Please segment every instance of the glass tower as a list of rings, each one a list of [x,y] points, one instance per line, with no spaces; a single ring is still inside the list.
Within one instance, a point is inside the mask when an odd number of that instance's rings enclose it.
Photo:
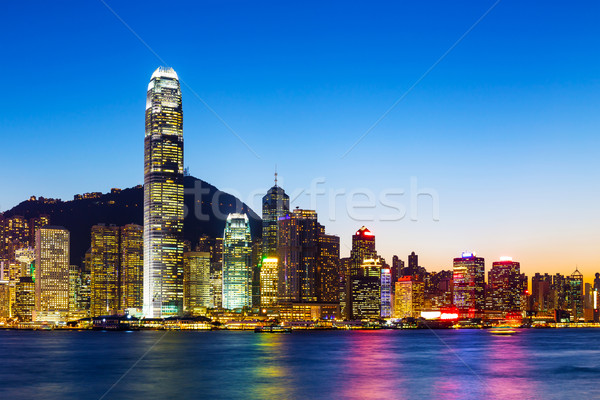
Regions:
[[[145,317],[156,318],[180,315],[183,307],[183,229],[184,207],[183,166],[183,119],[181,93],[178,77],[174,69],[160,67],[153,73],[148,87],[145,120],[144,191],[144,277],[143,304]]]
[[[251,234],[249,220],[246,214],[233,213],[228,215],[224,232],[223,249],[223,258],[222,281],[223,288],[222,297],[222,306],[226,309],[236,309],[251,306],[251,283],[252,273],[251,257],[252,249]]]
[[[289,197],[282,188],[277,185],[277,179],[276,177],[275,184],[262,199],[262,215],[263,219],[262,234],[263,257],[277,257],[278,223],[279,218],[285,216],[289,211]]]

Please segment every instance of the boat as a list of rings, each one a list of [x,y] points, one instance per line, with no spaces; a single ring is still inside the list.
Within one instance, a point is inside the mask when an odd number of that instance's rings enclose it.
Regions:
[[[508,336],[517,333],[517,329],[513,327],[509,326],[499,326],[497,327],[493,327],[488,330],[489,333],[493,335],[499,335]]]
[[[286,327],[279,325],[274,325],[270,326],[257,326],[254,331],[256,333],[288,333],[292,332],[292,328],[290,327]]]

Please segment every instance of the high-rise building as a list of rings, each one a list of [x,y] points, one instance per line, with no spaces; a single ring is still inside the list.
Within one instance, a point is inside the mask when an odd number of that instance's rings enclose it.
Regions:
[[[213,304],[211,295],[210,274],[210,252],[186,252],[184,255],[184,311],[192,315],[205,315],[207,308],[212,308]]]
[[[251,277],[252,269],[251,260],[252,244],[249,220],[246,214],[233,213],[228,215],[224,232],[223,248],[222,289],[222,307],[228,309],[236,309],[251,306]]]
[[[262,199],[262,249],[263,257],[277,257],[278,253],[277,247],[278,233],[278,220],[289,213],[289,197],[282,188],[277,185],[277,173],[275,176],[275,185],[269,189],[267,193]]]
[[[181,314],[183,305],[183,229],[184,209],[183,162],[183,117],[181,93],[178,77],[174,69],[160,67],[152,74],[147,93],[145,128],[144,183],[144,312],[146,317],[160,318]]]
[[[583,280],[583,275],[576,269],[566,280],[566,305],[569,310],[571,310],[572,321],[579,321],[580,318],[583,318],[583,307],[584,309],[583,300],[584,291]]]
[[[324,226],[319,224],[318,248],[317,265],[317,302],[328,302],[339,303],[340,265],[340,237],[333,235],[326,235]]]
[[[78,266],[74,265],[70,265],[69,268],[69,317],[72,318],[79,314],[77,312],[79,311],[77,298],[79,290],[81,283],[81,276],[80,271]]]
[[[408,257],[408,264],[407,269],[406,269],[402,272],[403,276],[411,275],[415,275],[417,273],[418,267],[418,255],[413,251]]]
[[[491,304],[492,310],[507,312],[512,311],[521,311],[521,296],[523,292],[520,269],[520,263],[512,260],[510,257],[502,257],[499,261],[493,262],[493,266],[488,273],[488,281],[489,295],[491,298]]]
[[[120,308],[120,295],[119,291],[120,281],[120,228],[114,225],[107,226],[102,224],[91,227],[91,303],[90,312],[92,317],[106,315],[110,315],[118,312]]]
[[[278,236],[278,250],[279,266],[278,289],[280,302],[317,302],[317,261],[319,245],[319,232],[316,212],[312,210],[303,210],[298,208],[279,219]]]
[[[36,231],[35,295],[35,312],[37,321],[63,321],[67,318],[69,303],[69,277],[70,235],[69,231],[61,227],[51,226],[46,226]]]
[[[392,283],[391,278],[391,268],[382,268],[381,271],[380,287],[381,299],[381,309],[380,314],[381,318],[390,318],[392,315],[392,298],[391,287]]]
[[[485,307],[485,263],[483,258],[477,257],[474,253],[464,252],[460,258],[455,258],[453,266],[454,296],[454,305],[461,309],[483,310]]]
[[[129,224],[121,227],[121,235],[120,254],[121,258],[120,275],[120,309],[123,310],[135,309],[141,312],[143,307],[143,226],[133,224]]]
[[[395,285],[395,295],[394,299],[395,303],[394,308],[394,318],[418,318],[422,309],[424,301],[424,283],[418,280],[413,274],[399,278]]]
[[[531,310],[544,313],[552,311],[555,307],[553,299],[551,295],[552,281],[552,275],[536,273],[532,278],[531,303]]]
[[[353,299],[352,302],[352,319],[358,319],[379,318],[381,311],[381,274],[382,266],[379,259],[365,259],[361,267],[361,272],[351,278],[352,292]]]
[[[375,235],[363,225],[352,237],[352,246],[345,279],[346,284],[345,305],[343,312],[345,318],[350,320],[359,317],[353,313],[358,309],[353,303],[359,295],[358,291],[364,289],[354,286],[354,282],[359,278],[364,276],[365,271],[362,267],[366,259],[376,259],[377,255],[375,247]]]
[[[260,275],[260,285],[261,307],[265,307],[276,306],[278,299],[278,258],[263,258]]]
[[[392,256],[391,275],[392,282],[396,282],[399,277],[400,277],[404,270],[405,265],[403,260],[402,260],[396,255]]]
[[[32,321],[32,316],[35,305],[35,284],[32,276],[21,276],[16,286],[16,294],[15,311],[14,315],[22,322],[28,322]]]

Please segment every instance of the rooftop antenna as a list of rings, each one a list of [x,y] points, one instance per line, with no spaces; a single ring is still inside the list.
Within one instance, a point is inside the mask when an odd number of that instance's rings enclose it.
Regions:
[[[274,176],[275,187],[277,187],[278,180],[277,165],[276,163],[275,167],[275,171]]]

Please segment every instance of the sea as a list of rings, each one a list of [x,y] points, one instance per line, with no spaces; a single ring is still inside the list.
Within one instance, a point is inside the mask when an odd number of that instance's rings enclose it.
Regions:
[[[124,332],[74,331],[0,331],[0,399],[385,399],[600,399],[600,329],[528,329],[511,336],[495,336],[484,330],[453,330],[295,331],[291,333],[264,333],[225,331],[146,331]]]

